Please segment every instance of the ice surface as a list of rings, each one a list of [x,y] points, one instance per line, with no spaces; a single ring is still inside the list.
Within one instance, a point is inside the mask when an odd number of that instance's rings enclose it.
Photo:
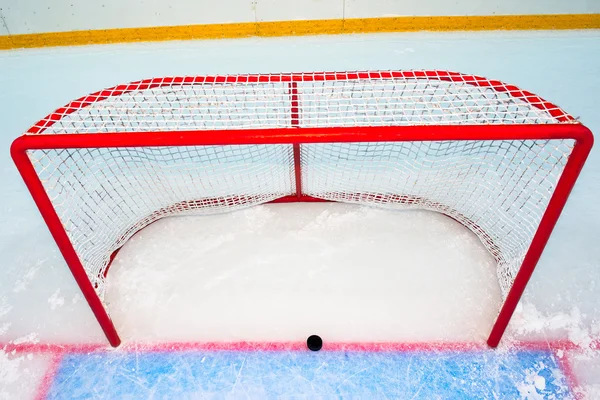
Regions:
[[[22,342],[105,343],[105,339],[79,292],[8,156],[10,142],[40,118],[73,99],[107,86],[155,76],[330,70],[385,69],[445,69],[481,75],[518,85],[552,101],[582,120],[597,136],[600,132],[600,118],[595,97],[600,91],[600,34],[597,30],[580,32],[432,33],[362,35],[160,43],[10,51],[0,52],[0,128],[0,182],[2,189],[0,210],[0,344],[16,340]],[[513,320],[508,337],[530,340],[570,338],[580,344],[593,343],[600,335],[600,204],[600,146],[596,145],[538,266],[526,293],[522,307]],[[598,366],[597,351],[587,349],[585,359],[573,358],[574,369],[580,383],[591,399],[600,397],[596,374],[585,374]],[[27,361],[15,361],[28,353],[11,355],[9,363],[18,363],[19,380],[12,383],[0,382],[0,392],[17,393],[26,398],[34,391],[26,368],[35,368]],[[534,374],[521,380],[523,392],[542,386]],[[128,336],[135,328],[119,321]],[[38,376],[42,376],[44,367],[40,363]]]
[[[571,399],[566,382],[554,357],[546,352],[502,353],[489,351],[479,352],[414,352],[405,353],[351,352],[335,351],[315,353],[290,351],[265,352],[261,351],[251,352],[224,351],[219,353],[196,351],[179,352],[99,353],[88,355],[71,355],[65,357],[49,393],[48,399],[62,399],[67,392],[70,399],[107,398],[160,398],[164,399],[233,398],[270,399],[289,398],[430,399]]]
[[[330,341],[484,341],[500,305],[501,295],[495,272],[495,261],[474,234],[450,218],[437,213],[422,211],[393,211],[333,203],[262,205],[238,212],[208,216],[171,217],[158,221],[137,234],[119,252],[110,269],[106,299],[118,329],[126,340],[155,339],[170,341],[277,341],[302,340],[315,332]]]
[[[0,349],[0,400],[25,399],[32,398],[37,394],[36,389],[51,361],[51,357],[47,355],[43,355],[25,352],[21,353],[12,352],[8,353]]]
[[[578,381],[580,385],[577,389],[577,393],[582,394],[587,399],[600,399],[600,351],[593,352],[584,349],[584,350],[575,352],[572,356],[573,369]]]

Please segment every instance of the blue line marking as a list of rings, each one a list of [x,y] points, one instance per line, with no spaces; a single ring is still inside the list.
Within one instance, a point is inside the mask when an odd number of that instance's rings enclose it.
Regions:
[[[115,351],[86,354],[68,354],[63,359],[49,393],[48,399],[148,399],[247,398],[259,399],[280,398],[369,398],[422,399],[513,399],[526,398],[559,399],[572,398],[564,377],[552,353],[543,351],[403,352],[326,352],[279,351],[273,352],[203,351],[149,352],[136,353]]]

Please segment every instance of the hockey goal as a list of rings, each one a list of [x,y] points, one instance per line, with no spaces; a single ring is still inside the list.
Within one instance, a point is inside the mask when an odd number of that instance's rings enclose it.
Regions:
[[[492,348],[498,344],[592,146],[592,132],[556,106],[520,88],[480,77],[444,71],[382,71],[374,72],[318,73],[156,78],[113,87],[75,100],[44,118],[15,140],[10,153],[67,263],[110,343],[118,347],[120,340],[103,301],[107,271],[114,254],[136,232],[156,220],[174,214],[217,214],[267,202],[335,201],[396,209],[421,208],[444,213],[473,231],[497,261],[497,277],[505,299],[487,342]]]

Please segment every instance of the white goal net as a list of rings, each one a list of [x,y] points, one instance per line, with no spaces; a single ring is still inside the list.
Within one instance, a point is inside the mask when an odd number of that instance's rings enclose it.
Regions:
[[[570,123],[572,118],[554,106],[534,96],[494,81],[478,80],[460,74],[406,73],[327,74],[275,75],[205,78],[168,78],[147,80],[102,91],[70,103],[36,124],[28,134],[39,135],[172,132],[198,130],[197,135],[226,135],[229,129],[249,129],[439,125],[497,125]],[[465,140],[389,141],[305,143],[299,145],[302,194],[320,199],[376,206],[392,209],[419,208],[442,212],[473,230],[497,261],[499,285],[506,294],[526,253],[575,142],[570,139],[533,139],[491,140],[476,136]],[[293,143],[271,144],[63,148],[28,150],[29,157],[89,277],[102,299],[104,292],[105,272],[113,254],[136,232],[159,218],[181,213],[205,214],[230,211],[271,201],[297,193]]]

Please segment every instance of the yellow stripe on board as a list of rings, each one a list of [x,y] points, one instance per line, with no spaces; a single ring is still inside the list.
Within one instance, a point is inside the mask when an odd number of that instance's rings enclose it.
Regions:
[[[256,36],[270,37],[275,36],[292,36],[334,34],[388,32],[441,31],[530,30],[600,29],[600,14],[562,14],[558,15],[517,15],[495,16],[453,16],[407,17],[317,20],[217,24],[96,30],[0,36],[0,50],[23,48],[34,48],[60,46],[181,40],[237,38]]]

